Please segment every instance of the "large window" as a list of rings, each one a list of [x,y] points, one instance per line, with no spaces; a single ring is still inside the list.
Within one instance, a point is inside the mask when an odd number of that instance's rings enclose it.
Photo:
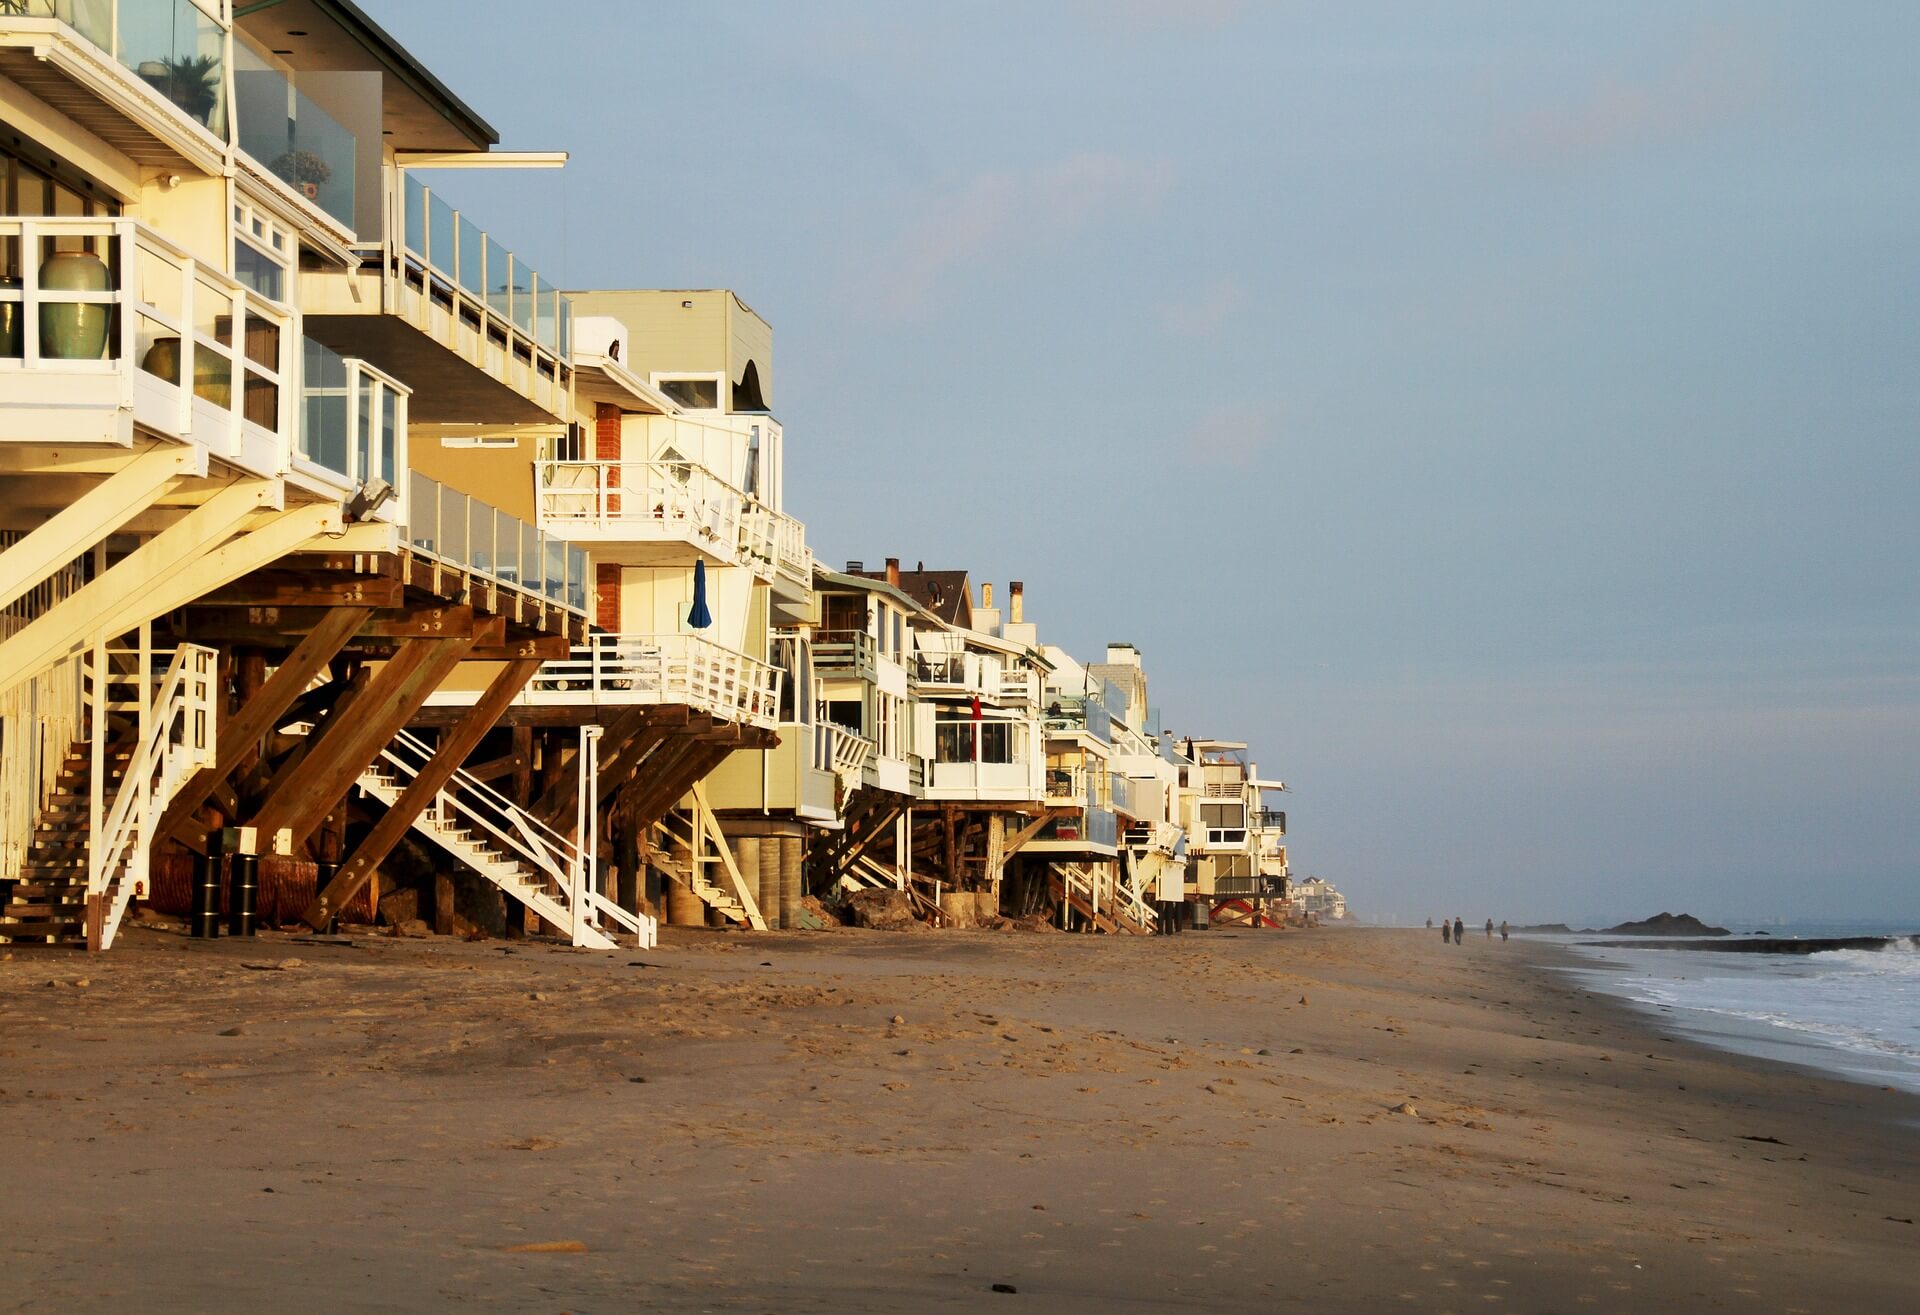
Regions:
[[[118,216],[120,205],[110,197],[96,196],[89,181],[66,169],[49,155],[17,142],[0,142],[0,213],[12,216]],[[0,278],[19,280],[24,276],[19,237],[0,238]],[[47,238],[46,248],[35,256],[40,261],[57,250],[94,250],[98,239],[77,237]]]

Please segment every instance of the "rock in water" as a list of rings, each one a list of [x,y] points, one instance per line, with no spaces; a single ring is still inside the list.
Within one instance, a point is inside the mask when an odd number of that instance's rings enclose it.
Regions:
[[[1610,934],[1675,936],[1725,936],[1731,934],[1727,928],[1710,926],[1689,914],[1673,914],[1663,912],[1643,921],[1623,923],[1605,930]]]

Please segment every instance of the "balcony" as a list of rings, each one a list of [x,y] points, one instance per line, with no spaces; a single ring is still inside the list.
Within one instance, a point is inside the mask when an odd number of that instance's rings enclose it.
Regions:
[[[1110,855],[1117,853],[1119,830],[1116,815],[1109,809],[1087,806],[1075,815],[1059,818],[1041,831],[1039,838],[1029,843],[1028,848],[1040,852],[1100,852]]]
[[[194,442],[250,473],[276,477],[289,467],[293,426],[290,384],[298,316],[191,257],[185,250],[136,221],[124,218],[0,218],[0,360],[0,441],[130,445],[135,425],[161,436]]]
[[[1284,837],[1286,833],[1286,811],[1262,808],[1253,813],[1255,827],[1264,832]]]
[[[350,233],[355,232],[357,191],[362,149],[359,139],[280,70],[272,66],[238,40],[234,45],[235,134],[238,146],[248,156],[257,176],[281,183]],[[365,149],[378,152],[379,143],[371,140]]]
[[[768,664],[694,635],[593,635],[567,658],[544,663],[517,699],[520,704],[614,706],[675,705],[691,707],[726,721],[771,728],[779,723],[779,671]],[[444,701],[474,701],[476,692],[446,693]]]
[[[409,472],[407,498],[407,540],[415,552],[448,567],[499,586],[535,595],[556,606],[585,615],[590,576],[585,553],[543,533],[492,506],[414,472]]]
[[[301,294],[308,332],[341,355],[363,357],[415,388],[414,421],[422,423],[537,424],[571,420],[571,302],[535,270],[409,174],[401,172],[399,198],[400,224],[379,252],[354,272],[303,271]]]
[[[877,678],[876,651],[873,637],[864,631],[850,630],[820,630],[813,634],[813,652],[816,672],[822,677],[847,676],[870,682]]]
[[[806,591],[811,590],[811,560],[801,522],[763,505],[760,501],[692,461],[631,461],[627,462],[544,461],[536,464],[541,528],[572,541],[622,545],[621,560],[637,565],[683,562],[689,550],[700,553],[719,563],[746,566],[766,580],[782,577]]]
[[[223,167],[230,115],[227,100],[227,26],[218,16],[223,6],[210,0],[203,8],[189,0],[8,0],[0,6],[0,73],[139,164],[218,175]]]
[[[410,481],[399,481],[397,472],[406,469],[407,409],[411,390],[364,361],[341,357],[313,339],[304,339],[300,423],[292,473],[304,482],[348,497],[370,480],[383,480],[397,495],[371,512],[373,518],[394,524],[407,524]]]

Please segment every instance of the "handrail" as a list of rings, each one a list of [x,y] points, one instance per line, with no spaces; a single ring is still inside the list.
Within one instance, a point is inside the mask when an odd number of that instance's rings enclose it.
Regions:
[[[91,784],[87,887],[89,897],[107,897],[99,945],[109,949],[130,899],[145,894],[155,827],[162,812],[191,774],[214,763],[218,708],[213,694],[219,653],[198,645],[180,644],[157,682],[151,679],[145,666],[159,654],[151,650],[108,649],[103,643],[93,650],[90,675],[83,674],[83,697],[91,714],[90,736],[95,750]],[[109,806],[105,789],[106,717],[111,708],[134,706],[141,726],[140,736]],[[139,669],[131,673],[113,673],[108,669],[109,653],[135,653]],[[131,684],[137,689],[133,703],[113,699],[113,686]]]

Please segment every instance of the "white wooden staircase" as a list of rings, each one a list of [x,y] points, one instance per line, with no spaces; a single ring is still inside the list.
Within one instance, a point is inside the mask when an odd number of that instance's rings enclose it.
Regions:
[[[580,829],[584,845],[549,827],[462,769],[414,821],[414,829],[550,924],[566,932],[576,947],[616,949],[624,932],[642,949],[657,943],[657,921],[651,916],[626,911],[600,891],[593,857],[594,839],[591,806],[582,809]],[[357,781],[364,794],[392,808],[433,753],[433,746],[403,730]],[[583,742],[582,798],[595,798],[592,737]]]

